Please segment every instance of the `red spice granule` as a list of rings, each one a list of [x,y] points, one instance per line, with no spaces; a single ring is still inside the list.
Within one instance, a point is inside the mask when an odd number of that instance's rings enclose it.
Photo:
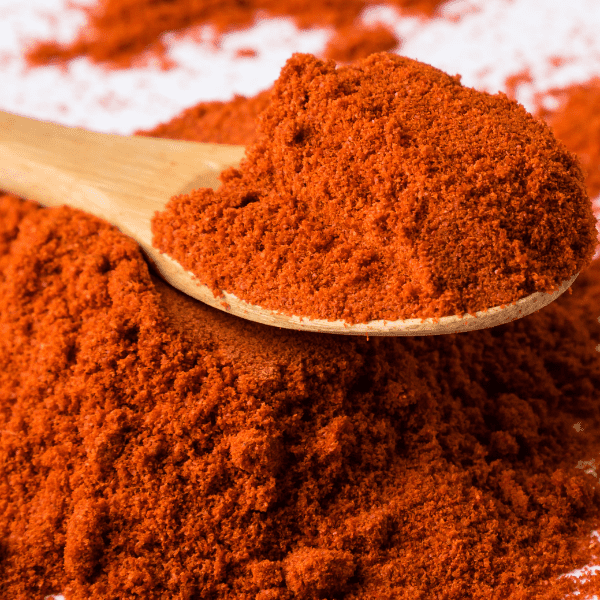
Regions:
[[[551,127],[556,137],[562,141],[568,149],[577,154],[583,166],[587,186],[590,196],[595,197],[600,193],[600,78],[595,77],[587,82],[551,90],[547,94],[558,100],[559,105],[556,109],[550,110],[539,106],[538,113]]]
[[[567,63],[570,59],[560,56],[552,56],[549,58],[549,62],[553,67],[558,68],[562,66]]]
[[[236,58],[253,58],[257,56],[258,54],[256,50],[252,48],[240,48],[236,50],[235,55]]]
[[[324,52],[325,57],[338,61],[349,62],[364,58],[372,54],[391,50],[399,48],[401,42],[394,32],[385,25],[380,24],[374,27],[360,26],[352,26],[338,29],[328,43]]]
[[[32,65],[43,65],[51,63],[63,63],[79,56],[88,56],[93,62],[104,63],[116,68],[131,67],[145,52],[164,58],[166,47],[160,38],[165,33],[171,31],[183,31],[202,24],[212,24],[221,33],[251,26],[260,12],[270,17],[292,16],[299,28],[324,27],[350,27],[356,23],[361,13],[370,3],[366,0],[329,0],[325,3],[298,2],[294,0],[217,0],[204,1],[188,0],[99,0],[95,6],[81,8],[87,13],[87,22],[72,44],[62,45],[55,41],[39,42],[33,45],[27,55],[28,62]],[[400,9],[405,13],[432,16],[445,0],[392,0],[387,3]]]
[[[273,89],[269,105],[260,117],[257,140],[249,146],[241,168],[224,171],[219,190],[202,189],[173,199],[153,220],[154,244],[198,276],[218,294],[224,289],[251,303],[288,314],[354,322],[461,314],[509,303],[537,291],[550,291],[590,262],[596,242],[595,222],[577,159],[555,140],[549,128],[502,94],[493,96],[461,86],[459,80],[425,64],[395,55],[377,54],[347,67],[296,54],[287,63]]]

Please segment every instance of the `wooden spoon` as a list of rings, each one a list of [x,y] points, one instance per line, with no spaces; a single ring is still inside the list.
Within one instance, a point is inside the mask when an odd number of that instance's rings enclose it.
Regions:
[[[178,263],[152,246],[151,219],[156,211],[161,211],[172,196],[203,187],[217,188],[219,174],[225,167],[237,165],[245,153],[242,146],[175,141],[137,136],[130,137],[87,131],[0,112],[0,189],[37,201],[46,206],[67,205],[93,214],[115,225],[125,234],[136,240],[164,279],[185,293],[209,305],[246,319],[277,327],[340,334],[379,336],[408,336],[445,334],[486,328],[512,321],[536,311],[554,300],[572,284],[577,275],[568,280],[555,293],[535,293],[508,306],[491,308],[473,315],[443,317],[438,319],[413,319],[393,321],[374,321],[364,324],[349,325],[342,321],[330,321],[283,315],[247,303],[227,292],[219,299]]]

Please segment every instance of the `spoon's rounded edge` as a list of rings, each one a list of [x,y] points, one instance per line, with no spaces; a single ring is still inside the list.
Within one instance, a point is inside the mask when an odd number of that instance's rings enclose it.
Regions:
[[[417,336],[450,334],[488,328],[513,321],[528,315],[551,303],[569,288],[577,277],[579,272],[565,282],[554,293],[538,292],[503,307],[497,306],[471,315],[442,317],[435,321],[431,318],[390,321],[377,320],[366,323],[348,324],[343,321],[331,321],[280,314],[248,303],[227,292],[223,292],[223,297],[216,298],[208,286],[199,283],[195,277],[172,258],[152,247],[146,247],[145,250],[162,276],[174,286],[189,295],[215,308],[246,319],[275,327],[332,334],[376,336]]]

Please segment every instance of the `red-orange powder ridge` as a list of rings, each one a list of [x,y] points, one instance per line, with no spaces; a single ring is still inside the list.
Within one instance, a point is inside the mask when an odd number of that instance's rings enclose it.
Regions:
[[[511,302],[537,291],[551,291],[590,262],[596,242],[595,222],[577,159],[554,139],[550,129],[504,95],[493,96],[462,86],[457,79],[418,61],[382,53],[346,67],[305,55],[294,55],[284,67],[272,93],[270,104],[260,117],[258,134],[239,170],[231,169],[222,174],[222,186],[216,191],[204,189],[176,198],[153,220],[154,244],[194,273],[218,295],[223,289],[249,302],[284,313],[356,323],[379,319],[391,320],[470,313]]]
[[[174,138],[191,141],[244,145],[254,138],[256,134],[256,121],[260,113],[269,105],[270,91],[266,90],[249,99],[238,95],[228,102],[219,101],[207,102],[202,102],[183,111],[169,122],[156,127],[150,132],[136,132],[142,135],[152,135],[153,137]]]

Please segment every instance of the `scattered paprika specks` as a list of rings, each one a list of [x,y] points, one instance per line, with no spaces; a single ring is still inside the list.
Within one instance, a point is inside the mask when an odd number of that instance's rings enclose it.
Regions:
[[[569,62],[569,59],[565,57],[559,56],[552,56],[549,58],[549,62],[553,67],[557,68],[561,67]]]
[[[256,50],[252,48],[240,48],[236,50],[235,54],[236,58],[253,58],[257,56],[258,54]]]
[[[578,162],[554,137],[549,128],[503,94],[494,96],[461,86],[458,78],[408,58],[380,53],[346,67],[298,53],[288,60],[275,84],[267,108],[260,114],[257,138],[249,147],[240,168],[224,171],[219,190],[202,189],[172,199],[153,219],[153,244],[179,262],[219,295],[223,290],[258,306],[288,314],[354,323],[470,313],[510,303],[538,291],[551,291],[590,263],[596,243],[595,221]]]
[[[87,22],[73,42],[65,45],[53,40],[35,43],[27,54],[27,60],[32,66],[54,63],[64,63],[80,56],[86,56],[96,63],[105,63],[113,68],[127,68],[139,63],[140,58],[146,55],[158,57],[163,67],[173,66],[165,57],[166,47],[160,37],[165,33],[186,31],[203,24],[213,25],[219,34],[230,31],[251,26],[260,13],[271,17],[292,16],[299,28],[326,27],[344,28],[349,33],[352,27],[362,28],[356,22],[369,3],[365,0],[330,0],[326,3],[297,2],[293,0],[251,0],[244,2],[237,0],[221,0],[217,2],[200,2],[192,0],[98,0],[96,5],[81,8],[87,13]],[[408,14],[416,14],[432,17],[446,0],[390,0],[389,4]],[[342,60],[352,60],[348,57]]]
[[[0,196],[0,595],[7,598],[38,598],[63,591],[67,600],[160,599],[268,600],[461,598],[562,600],[573,589],[600,592],[598,576],[583,584],[557,576],[594,559],[588,536],[600,519],[598,480],[577,468],[578,462],[600,454],[600,364],[595,347],[599,342],[600,263],[595,262],[575,281],[573,295],[564,295],[541,312],[490,330],[422,339],[354,338],[279,330],[236,318],[184,296],[151,273],[137,246],[107,223],[69,208],[45,209],[10,196]],[[199,105],[157,130],[163,137],[208,137],[218,121],[220,141],[239,143],[237,128],[261,100],[237,98],[234,102]]]

